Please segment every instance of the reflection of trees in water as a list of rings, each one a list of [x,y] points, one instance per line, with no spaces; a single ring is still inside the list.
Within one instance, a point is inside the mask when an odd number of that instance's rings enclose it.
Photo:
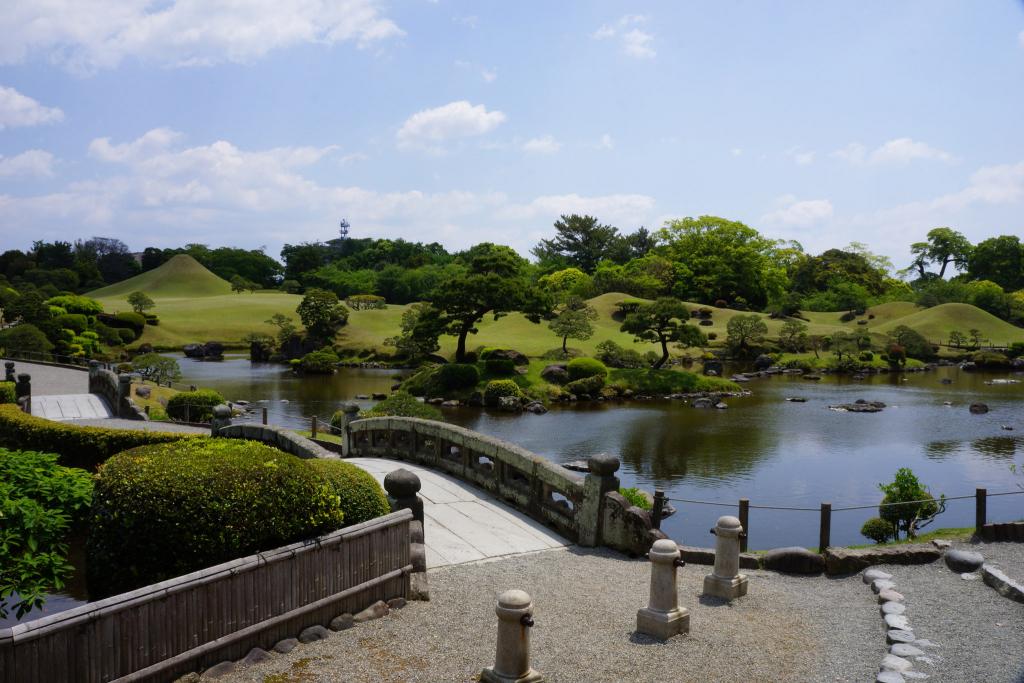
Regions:
[[[686,419],[674,411],[668,415],[644,418],[624,425],[620,445],[620,458],[634,469],[651,476],[659,486],[684,479],[702,479],[720,482],[733,480],[749,474],[755,467],[777,444],[777,433],[756,427],[740,428],[707,424],[703,410],[695,411],[698,415]]]
[[[962,446],[962,442],[958,441],[934,441],[925,444],[925,453],[928,458],[935,460],[944,460],[956,454]]]
[[[1012,461],[1022,437],[1000,436],[998,437],[988,437],[976,440],[971,443],[972,448],[981,455],[1000,460],[1011,459]]]

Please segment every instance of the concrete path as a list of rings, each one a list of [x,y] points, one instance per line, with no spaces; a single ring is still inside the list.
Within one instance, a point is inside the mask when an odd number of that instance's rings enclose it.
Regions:
[[[33,396],[53,395],[65,395],[88,394],[88,371],[30,363],[22,360],[15,360],[15,373],[28,373],[31,377],[32,392]],[[0,371],[0,379],[4,375]]]
[[[428,569],[567,546],[570,542],[487,493],[447,475],[408,463],[376,458],[349,458],[348,461],[371,473],[381,483],[386,474],[395,469],[404,468],[416,474],[422,482],[421,496],[424,501],[425,526],[424,530]]]
[[[102,419],[84,419],[75,421],[75,426],[92,426],[119,429],[165,432],[174,432],[209,435],[211,430],[208,428],[170,422],[133,420],[118,418],[106,418]]]
[[[113,415],[103,399],[97,395],[89,394],[55,395],[39,395],[33,394],[31,402],[32,415],[56,421],[109,418]]]

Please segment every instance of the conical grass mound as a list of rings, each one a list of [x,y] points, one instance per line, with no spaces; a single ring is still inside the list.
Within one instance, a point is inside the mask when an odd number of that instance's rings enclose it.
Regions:
[[[222,295],[231,293],[231,286],[229,282],[217,276],[189,255],[178,254],[159,267],[128,279],[90,292],[88,296],[95,298],[122,298],[135,291],[141,291],[156,299],[209,297]]]

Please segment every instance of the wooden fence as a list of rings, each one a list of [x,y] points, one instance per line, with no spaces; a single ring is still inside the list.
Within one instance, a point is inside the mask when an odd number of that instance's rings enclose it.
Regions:
[[[409,596],[411,511],[402,510],[320,537],[229,562],[6,629],[0,630],[0,679],[1,683],[136,681],[166,681],[225,660],[239,660],[253,647],[269,648],[280,639],[294,637],[308,625],[325,624],[340,613],[358,611],[378,600]]]

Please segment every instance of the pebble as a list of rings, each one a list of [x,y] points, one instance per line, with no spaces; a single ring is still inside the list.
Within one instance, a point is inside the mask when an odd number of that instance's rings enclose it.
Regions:
[[[896,643],[891,646],[890,650],[891,654],[901,657],[908,657],[924,655],[924,651],[912,645],[905,643]]]
[[[931,542],[933,546],[941,550],[950,548],[952,546],[952,542],[948,540],[942,539],[933,539]]]
[[[260,648],[257,647],[250,650],[241,663],[248,666],[267,660],[271,657],[270,653]]]
[[[880,603],[889,602],[903,602],[905,599],[901,593],[891,589],[880,591],[878,597]]]
[[[352,614],[348,613],[344,613],[332,619],[328,627],[333,631],[340,631],[345,630],[354,626],[354,619]]]
[[[892,654],[888,654],[882,659],[881,666],[884,670],[888,670],[900,672],[904,672],[912,668],[912,663],[906,659]]]
[[[938,648],[939,645],[927,639],[919,639],[914,642],[915,645],[919,647],[925,647]]]
[[[897,602],[886,602],[881,604],[881,612],[884,614],[891,614],[900,615],[905,612],[906,608],[904,604]]]
[[[910,630],[910,626],[908,618],[902,614],[885,614],[884,619],[886,624],[890,629],[905,630]]]
[[[894,582],[886,579],[876,579],[871,582],[872,590],[876,593],[880,593],[881,591],[895,589],[896,585]]]
[[[299,642],[304,643],[308,643],[327,638],[329,634],[326,628],[320,625],[313,625],[301,631],[298,637]]]
[[[885,572],[874,568],[870,568],[863,573],[862,578],[865,584],[871,584],[875,579],[889,580],[893,578],[891,574]]]
[[[876,683],[905,683],[905,678],[898,672],[885,670],[887,671],[880,671],[876,677]]]
[[[286,654],[292,651],[298,644],[298,640],[294,638],[287,638],[289,639],[284,639],[275,644],[273,648],[274,651],[282,654]]]
[[[887,630],[887,638],[890,643],[915,643],[915,635],[910,630],[896,629]]]
[[[975,573],[961,573],[959,577],[963,580],[970,581],[976,580],[980,577]]]
[[[944,556],[947,566],[952,570],[957,573],[973,572],[980,568],[984,562],[984,558],[980,553],[959,549],[951,549],[946,551]]]

